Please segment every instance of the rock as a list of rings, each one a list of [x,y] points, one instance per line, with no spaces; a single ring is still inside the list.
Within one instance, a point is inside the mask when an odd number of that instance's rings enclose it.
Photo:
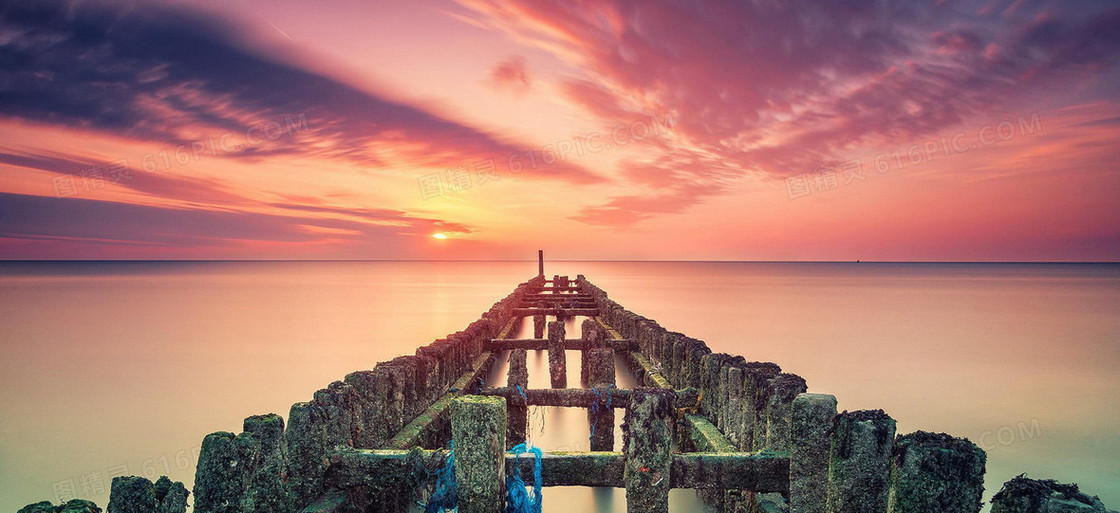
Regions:
[[[1036,480],[1028,478],[1023,473],[1004,484],[1000,491],[995,494],[991,500],[992,506],[991,513],[1075,513],[1106,512],[1107,510],[1099,498],[1082,493],[1076,484],[1064,484],[1051,480]]]
[[[897,437],[892,456],[892,471],[888,513],[922,513],[933,510],[945,513],[978,513],[981,507],[986,458],[985,452],[968,440],[954,437],[946,434],[919,431]]]

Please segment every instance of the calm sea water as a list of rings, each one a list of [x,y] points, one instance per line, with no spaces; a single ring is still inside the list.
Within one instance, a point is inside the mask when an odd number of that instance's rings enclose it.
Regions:
[[[536,263],[340,262],[180,263],[1,263],[0,272],[0,511],[13,511],[30,502],[82,496],[105,506],[112,474],[168,475],[191,486],[198,447],[206,432],[239,431],[243,417],[271,411],[287,415],[290,405],[351,371],[366,368],[462,328],[536,271]],[[989,452],[986,500],[1006,480],[1019,473],[1077,483],[1116,510],[1120,501],[1120,265],[560,262],[547,264],[547,274],[584,274],[630,309],[707,342],[711,349],[774,362],[808,380],[810,391],[837,395],[841,409],[882,408],[898,420],[899,434],[921,429],[969,437]],[[586,449],[586,414],[576,410],[533,411],[533,435],[545,449]],[[545,489],[545,511],[625,511],[623,490]],[[687,512],[697,507],[687,490],[672,495],[673,509]],[[546,384],[544,359],[531,355],[532,382]]]

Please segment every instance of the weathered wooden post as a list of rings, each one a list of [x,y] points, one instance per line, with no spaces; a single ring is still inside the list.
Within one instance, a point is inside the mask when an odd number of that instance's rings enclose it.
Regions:
[[[292,493],[287,482],[290,473],[284,437],[284,422],[282,417],[273,413],[263,415],[257,415],[246,418],[243,424],[243,433],[238,437],[239,441],[240,464],[244,490],[240,502],[241,513],[286,513],[294,510]]]
[[[240,470],[237,466],[239,461],[238,448],[235,441],[236,437],[232,432],[215,432],[206,436],[202,443],[197,465],[193,492],[194,511],[201,513],[236,513],[240,511],[241,478]]]
[[[833,418],[837,412],[837,400],[833,395],[801,393],[792,402],[792,421],[790,433],[790,513],[825,513],[826,507],[829,460],[829,453],[831,445],[830,432]]]
[[[669,423],[675,411],[676,391],[658,388],[635,388],[632,392],[630,402],[625,414],[624,433],[624,453],[626,457],[624,477],[628,513],[668,513],[668,496],[671,480],[671,456],[670,452],[671,438]]]
[[[525,349],[515,349],[510,352],[509,363],[509,370],[507,386],[516,391],[520,386],[520,393],[510,399],[507,403],[509,415],[506,441],[508,449],[526,440],[528,421],[528,406],[525,398],[522,394],[528,387],[527,354]]]
[[[546,325],[546,319],[545,315],[538,315],[533,315],[534,329],[534,338],[541,339],[539,338],[544,338],[544,334]]]
[[[161,476],[154,484],[144,477],[132,476],[117,476],[112,479],[108,511],[114,513],[185,513],[188,493],[182,482],[173,482],[166,476]],[[101,512],[92,502],[71,500],[58,508],[49,508],[49,510],[70,513]],[[30,512],[48,511],[44,509],[22,508],[20,512]]]
[[[613,451],[615,414],[609,398],[610,390],[615,383],[615,367],[613,350],[608,348],[589,349],[583,353],[587,361],[588,375],[588,385],[596,390],[596,405],[589,409],[588,416],[591,428],[590,443],[590,451]]]
[[[736,366],[726,368],[725,397],[723,412],[721,416],[724,420],[722,431],[732,443],[737,445],[741,439],[743,428],[742,420],[744,413],[743,407],[744,379],[743,368]]]
[[[549,365],[552,388],[566,388],[566,358],[564,346],[565,332],[564,322],[560,321],[548,322],[548,347]]]
[[[545,276],[544,269],[543,250],[538,250],[538,270],[539,268],[538,276],[543,278]]]
[[[587,351],[595,348],[606,347],[605,341],[600,327],[596,321],[592,319],[585,319],[581,325],[581,343],[583,351],[581,361],[581,383],[590,385],[588,373],[588,367],[589,359],[587,356]]]
[[[767,442],[767,431],[768,421],[766,415],[766,410],[769,395],[772,389],[771,380],[780,374],[781,370],[777,364],[766,362],[748,362],[746,366],[746,373],[744,379],[744,394],[745,400],[743,424],[743,441],[740,445],[740,450],[750,451],[764,448]]]
[[[792,411],[792,403],[798,395],[807,391],[806,383],[804,379],[794,374],[783,373],[774,378],[771,382],[771,393],[766,406],[766,414],[767,424],[766,428],[767,438],[766,447],[776,451],[789,451]]]
[[[505,463],[504,459],[506,424],[506,402],[503,397],[466,395],[453,399],[450,406],[451,429],[455,447],[455,476],[458,488],[458,512],[463,513],[499,513],[503,510],[505,498]]]
[[[888,513],[922,513],[930,511],[945,513],[978,513],[981,507],[986,458],[984,451],[970,441],[944,434],[919,431],[897,437],[892,457],[891,489],[889,494]]]
[[[827,513],[884,513],[887,508],[890,472],[890,460],[895,434],[895,421],[881,410],[863,410],[841,413],[834,418],[831,444],[828,483]]]
[[[107,508],[114,513],[154,513],[158,505],[152,482],[146,478],[135,476],[117,476],[112,479],[111,484],[110,499]]]

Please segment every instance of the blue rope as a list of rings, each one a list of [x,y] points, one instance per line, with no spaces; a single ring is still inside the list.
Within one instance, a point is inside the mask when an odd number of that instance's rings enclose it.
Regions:
[[[424,509],[425,513],[440,513],[446,510],[454,510],[457,506],[457,484],[454,467],[455,462],[454,441],[450,440],[449,455],[442,468],[433,471],[429,471],[429,475],[434,476],[436,480],[427,504]]]
[[[542,450],[537,447],[527,447],[525,443],[520,443],[509,451],[515,454],[516,463],[514,467],[514,474],[506,477],[507,498],[504,513],[542,513],[542,488]],[[521,476],[519,460],[521,453],[530,452],[534,455],[533,488],[531,493],[526,490],[526,485]]]
[[[602,393],[606,395],[605,406],[600,406],[603,402],[602,396],[599,388],[592,388],[595,395],[595,399],[591,406],[592,421],[589,439],[594,437],[596,424],[598,423],[599,416],[602,411],[611,408],[612,395],[608,392],[615,387],[611,384],[603,390]]]
[[[522,389],[519,384],[515,386],[517,391],[526,403],[528,402],[527,396],[525,392]]]

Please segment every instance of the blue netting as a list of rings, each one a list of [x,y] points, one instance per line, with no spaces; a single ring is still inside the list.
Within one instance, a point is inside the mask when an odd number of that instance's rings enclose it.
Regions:
[[[542,513],[542,453],[539,447],[527,447],[525,442],[514,447],[509,451],[516,455],[518,464],[514,465],[514,474],[506,477],[507,498],[504,513]],[[532,492],[527,491],[526,485],[521,476],[519,463],[520,453],[531,452],[534,456],[533,487]]]
[[[590,434],[589,438],[593,438],[595,433],[595,427],[598,422],[600,413],[611,408],[612,395],[610,392],[614,387],[613,383],[601,391],[600,388],[592,388],[595,395],[595,399],[590,408],[592,418]]]
[[[454,442],[452,439],[449,446],[449,456],[441,468],[428,471],[430,477],[434,477],[434,483],[430,485],[431,492],[427,503],[424,507],[425,513],[441,513],[446,510],[454,510],[457,506],[457,484],[454,467],[455,461]]]

